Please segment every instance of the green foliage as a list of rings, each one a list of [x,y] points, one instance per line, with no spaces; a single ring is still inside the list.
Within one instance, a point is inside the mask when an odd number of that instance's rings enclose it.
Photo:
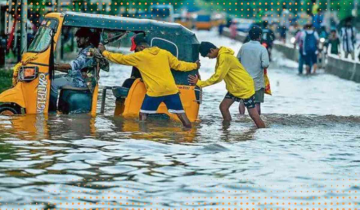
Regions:
[[[12,78],[13,72],[12,70],[8,70],[0,69],[0,93],[7,89],[9,89],[12,85]]]

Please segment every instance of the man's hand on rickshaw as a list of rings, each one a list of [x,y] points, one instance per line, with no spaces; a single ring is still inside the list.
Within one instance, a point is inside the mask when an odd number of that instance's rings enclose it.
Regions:
[[[198,70],[201,66],[200,60],[197,60],[195,63],[197,64],[197,68]]]
[[[194,75],[189,75],[188,78],[188,82],[191,84],[195,85],[199,79],[198,76],[199,75],[192,76]]]
[[[99,51],[102,53],[107,49],[105,47],[101,42],[98,46]]]

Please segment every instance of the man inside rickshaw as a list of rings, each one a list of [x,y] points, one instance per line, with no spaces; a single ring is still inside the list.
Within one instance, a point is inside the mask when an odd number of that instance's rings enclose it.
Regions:
[[[87,68],[92,68],[95,62],[94,58],[87,56],[90,49],[97,45],[100,41],[100,36],[93,32],[88,28],[81,28],[77,30],[75,35],[78,48],[82,48],[78,54],[77,58],[73,60],[68,63],[60,63],[54,65],[54,69],[68,74],[56,78],[52,81],[51,86],[50,100],[49,111],[53,112],[57,110],[57,106],[58,90],[65,86],[68,86],[78,88],[88,88],[86,80],[83,76],[82,72],[87,71]]]
[[[200,67],[200,62],[192,63],[180,61],[168,51],[155,47],[150,47],[146,40],[144,34],[139,34],[134,37],[132,49],[136,49],[137,52],[128,55],[124,55],[119,53],[114,53],[107,51],[105,47],[101,44],[98,46],[104,57],[113,62],[120,64],[132,66],[136,67],[139,70],[147,90],[139,115],[140,120],[142,121],[146,120],[148,114],[155,114],[161,102],[165,103],[169,112],[177,115],[185,127],[191,128],[191,124],[184,110],[180,99],[179,92],[170,69],[181,71],[189,71],[197,69]]]

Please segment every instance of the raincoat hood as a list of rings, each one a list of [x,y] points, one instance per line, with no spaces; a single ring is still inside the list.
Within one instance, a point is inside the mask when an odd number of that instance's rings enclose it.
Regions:
[[[160,48],[156,47],[152,47],[144,49],[144,52],[147,52],[151,54],[156,55],[160,52]]]
[[[218,52],[218,57],[222,54],[227,54],[234,55],[234,51],[232,49],[225,47],[220,47],[219,54]]]

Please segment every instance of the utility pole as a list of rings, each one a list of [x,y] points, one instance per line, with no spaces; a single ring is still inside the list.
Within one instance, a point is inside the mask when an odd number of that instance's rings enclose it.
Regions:
[[[353,16],[356,17],[357,17],[357,15],[358,11],[357,13],[358,5],[358,0],[354,0],[354,4],[353,2],[354,6],[354,12]]]
[[[61,51],[62,47],[62,42],[61,44],[62,38],[62,34],[60,33],[57,44],[56,51],[56,61],[59,63],[62,57],[62,49]],[[60,14],[61,10],[60,0],[56,0],[56,4],[57,12],[59,12]]]
[[[27,52],[27,27],[26,29],[27,23],[27,11],[28,9],[27,0],[22,0],[21,9],[21,45],[21,49],[19,53],[21,54]]]
[[[326,26],[329,31],[331,28],[331,24],[330,20],[331,16],[331,8],[330,4],[331,4],[330,0],[327,0],[327,10],[324,16]]]

